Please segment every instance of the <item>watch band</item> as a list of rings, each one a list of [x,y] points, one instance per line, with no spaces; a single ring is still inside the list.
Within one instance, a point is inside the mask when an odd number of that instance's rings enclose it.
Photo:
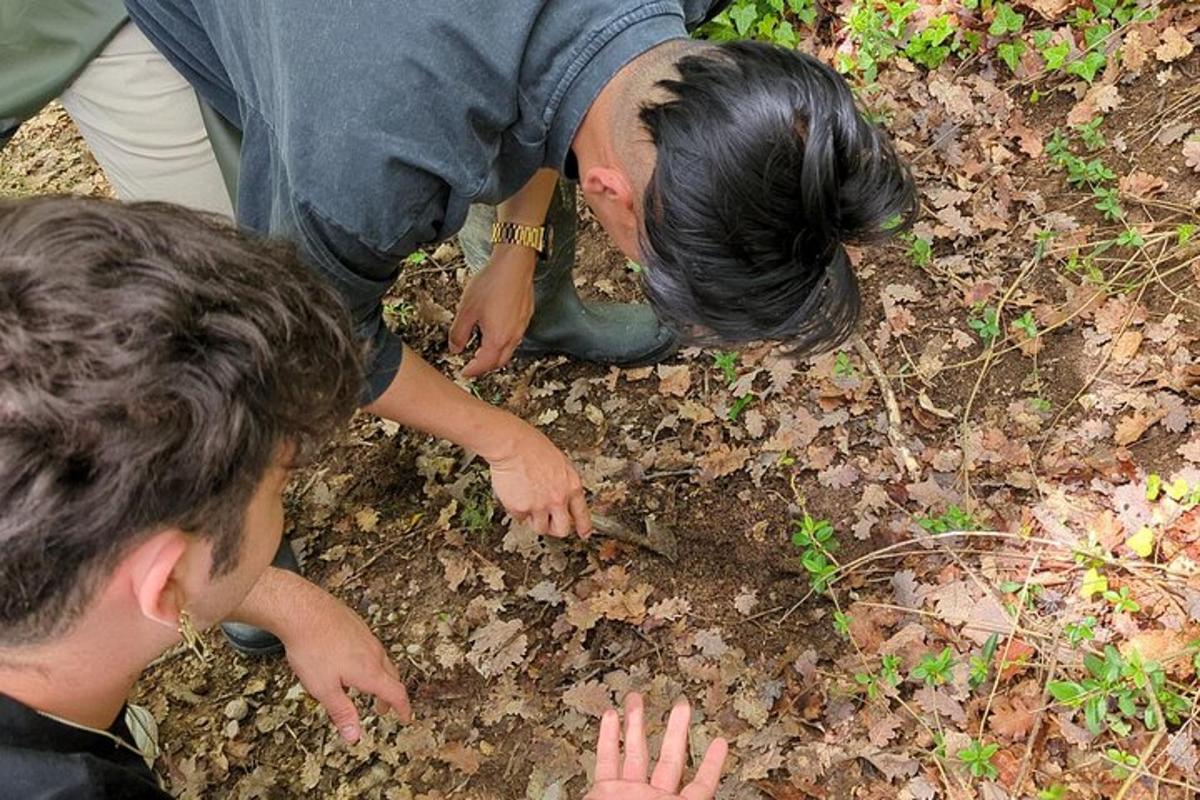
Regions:
[[[531,248],[540,255],[545,256],[549,252],[551,238],[549,229],[544,226],[532,226],[509,222],[495,222],[492,227],[491,240],[492,244],[515,244]]]

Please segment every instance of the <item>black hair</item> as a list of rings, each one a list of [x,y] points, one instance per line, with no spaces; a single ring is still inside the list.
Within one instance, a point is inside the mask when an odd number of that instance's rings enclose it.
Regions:
[[[646,292],[660,316],[693,341],[736,344],[759,340],[788,341],[797,353],[811,353],[836,345],[852,332],[860,307],[859,289],[844,244],[879,241],[910,225],[918,208],[915,182],[882,131],[862,117],[847,82],[827,65],[804,53],[759,43],[735,41],[684,57],[677,63],[680,77],[657,84],[671,95],[663,102],[645,105],[639,114],[656,147],[657,162],[645,192],[642,246]]]
[[[97,199],[55,197],[0,202],[0,644],[32,643],[65,631],[119,557],[144,536],[171,526],[212,540],[214,575],[234,569],[242,549],[244,513],[258,484],[285,447],[308,454],[353,412],[362,383],[361,348],[354,340],[348,313],[331,290],[298,260],[292,247],[251,239],[217,218],[165,204],[126,205]]]

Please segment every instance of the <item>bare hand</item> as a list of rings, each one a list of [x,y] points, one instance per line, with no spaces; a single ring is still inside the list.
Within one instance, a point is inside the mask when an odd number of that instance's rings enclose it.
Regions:
[[[473,378],[507,365],[523,338],[534,310],[533,274],[536,263],[536,253],[527,247],[497,245],[491,261],[472,278],[465,289],[449,334],[450,352],[458,354],[467,346],[475,329],[481,332],[481,342],[474,356],[463,370],[463,377]]]
[[[542,433],[514,416],[510,418],[511,430],[506,432],[505,454],[490,460],[492,487],[508,513],[519,522],[527,522],[535,532],[561,538],[568,536],[574,530],[584,539],[592,532],[592,525],[582,484],[577,472],[565,455]]]
[[[621,737],[619,716],[616,711],[607,711],[602,718],[598,743],[594,785],[584,800],[710,800],[715,796],[728,749],[727,741],[717,738],[710,744],[692,782],[679,790],[688,755],[687,743],[691,712],[687,702],[681,702],[674,707],[669,718],[658,761],[651,776],[649,773],[649,754],[644,725],[644,706],[640,695],[632,693],[626,698],[625,709],[626,718],[624,739],[626,751],[623,763],[620,758]]]
[[[357,707],[347,694],[349,687],[375,696],[375,713],[382,714],[394,709],[401,721],[410,722],[412,715],[407,692],[396,667],[383,646],[357,614],[327,592],[309,583],[313,591],[298,592],[291,623],[283,632],[275,631],[285,645],[287,658],[301,684],[324,708],[344,739],[352,743],[361,737],[361,723]]]

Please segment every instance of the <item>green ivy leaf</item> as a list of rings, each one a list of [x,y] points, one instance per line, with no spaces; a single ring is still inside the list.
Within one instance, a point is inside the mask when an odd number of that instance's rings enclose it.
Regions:
[[[989,34],[999,37],[1011,33],[1015,34],[1023,29],[1025,19],[1024,15],[1017,12],[1007,3],[1001,3],[996,6],[995,16],[988,30]]]

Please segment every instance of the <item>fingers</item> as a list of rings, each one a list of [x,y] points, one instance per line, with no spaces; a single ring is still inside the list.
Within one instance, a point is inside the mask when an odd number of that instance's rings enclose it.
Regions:
[[[690,707],[685,700],[675,705],[671,712],[657,762],[650,782],[652,787],[672,793],[676,792],[686,764],[688,735],[691,713]]]
[[[539,535],[545,535],[549,529],[549,512],[544,509],[539,509],[532,512],[529,516],[528,523],[532,530]]]
[[[503,349],[488,338],[485,331],[483,343],[474,356],[464,369],[462,375],[467,378],[479,377],[503,365],[502,361]]]
[[[449,332],[449,345],[451,353],[458,354],[466,347],[478,323],[479,315],[474,309],[461,302]]]
[[[630,693],[625,702],[626,717],[624,741],[625,745],[625,757],[621,772],[621,780],[645,783],[649,767],[649,757],[644,724],[644,706],[642,698],[638,693]]]
[[[572,515],[570,509],[564,505],[552,507],[550,512],[549,531],[549,535],[558,538],[564,538],[568,536],[572,529]]]
[[[341,686],[333,686],[319,692],[313,692],[313,696],[322,706],[343,739],[352,744],[358,741],[361,736],[361,724],[357,708]]]
[[[593,528],[589,509],[582,487],[569,498],[569,510],[572,524],[581,538],[586,539],[591,535]]]
[[[617,711],[609,709],[602,717],[597,747],[597,756],[594,782],[609,781],[616,781],[619,777],[620,741],[620,720]]]
[[[728,753],[728,745],[725,739],[717,738],[710,744],[692,782],[687,785],[680,793],[680,797],[684,800],[711,800],[716,794],[725,760]]]
[[[397,716],[403,723],[411,722],[412,716],[410,703],[406,688],[395,667],[388,657],[383,655],[384,666],[377,674],[355,686],[359,690],[374,695],[383,708],[379,713],[387,713],[388,709],[395,711]]]

